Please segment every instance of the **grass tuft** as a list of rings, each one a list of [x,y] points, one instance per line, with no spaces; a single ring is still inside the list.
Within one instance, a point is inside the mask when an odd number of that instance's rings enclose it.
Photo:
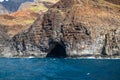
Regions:
[[[47,7],[46,7],[41,3],[35,6],[33,6],[29,9],[35,12],[37,12],[41,11],[46,12],[48,10]]]

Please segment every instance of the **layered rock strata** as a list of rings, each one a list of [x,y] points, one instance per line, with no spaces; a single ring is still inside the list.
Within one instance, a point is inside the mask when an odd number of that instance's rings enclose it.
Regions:
[[[11,56],[14,57],[26,57],[30,56],[39,57],[97,57],[111,57],[109,58],[119,57],[120,55],[120,20],[119,9],[115,7],[115,11],[110,5],[104,5],[107,3],[102,3],[102,4],[93,0],[66,0],[62,0],[57,3],[44,14],[39,17],[29,29],[22,32],[13,37],[12,41],[12,45],[11,50],[12,48]],[[5,55],[2,53],[1,53],[1,54]]]

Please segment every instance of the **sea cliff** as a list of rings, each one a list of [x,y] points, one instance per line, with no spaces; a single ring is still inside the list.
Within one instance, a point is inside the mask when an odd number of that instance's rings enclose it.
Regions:
[[[48,9],[48,11],[44,13],[41,13],[40,15],[35,21],[29,28],[22,31],[17,34],[10,39],[7,39],[3,36],[5,39],[9,44],[1,50],[1,57],[31,57],[29,56],[36,57],[60,57],[58,58],[65,57],[91,57],[100,58],[98,57],[120,58],[120,11],[120,7],[118,4],[110,3],[106,1],[102,0],[91,0],[61,0]]]

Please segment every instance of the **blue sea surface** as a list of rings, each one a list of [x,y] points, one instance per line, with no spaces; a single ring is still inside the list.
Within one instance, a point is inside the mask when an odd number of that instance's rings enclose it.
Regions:
[[[38,58],[30,58],[32,59],[26,58],[11,58],[13,59],[7,58],[0,58],[0,80],[120,80],[120,60],[118,59],[115,60],[111,59],[67,59],[49,58],[42,58],[44,59]]]

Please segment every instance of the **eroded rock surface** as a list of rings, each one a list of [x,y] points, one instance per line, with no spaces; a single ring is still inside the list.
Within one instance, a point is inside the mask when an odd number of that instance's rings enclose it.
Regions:
[[[34,23],[29,29],[22,32],[13,37],[12,42],[12,51],[14,51],[10,54],[14,57],[26,57],[30,56],[41,57],[50,57],[48,56],[55,57],[112,57],[112,58],[120,56],[120,17],[119,12],[117,7],[114,11],[112,7],[111,9],[111,5],[104,5],[107,3],[102,3],[102,4],[93,0],[66,0],[62,0],[57,3],[44,14],[41,15]],[[58,50],[62,50],[65,54],[60,54]]]

